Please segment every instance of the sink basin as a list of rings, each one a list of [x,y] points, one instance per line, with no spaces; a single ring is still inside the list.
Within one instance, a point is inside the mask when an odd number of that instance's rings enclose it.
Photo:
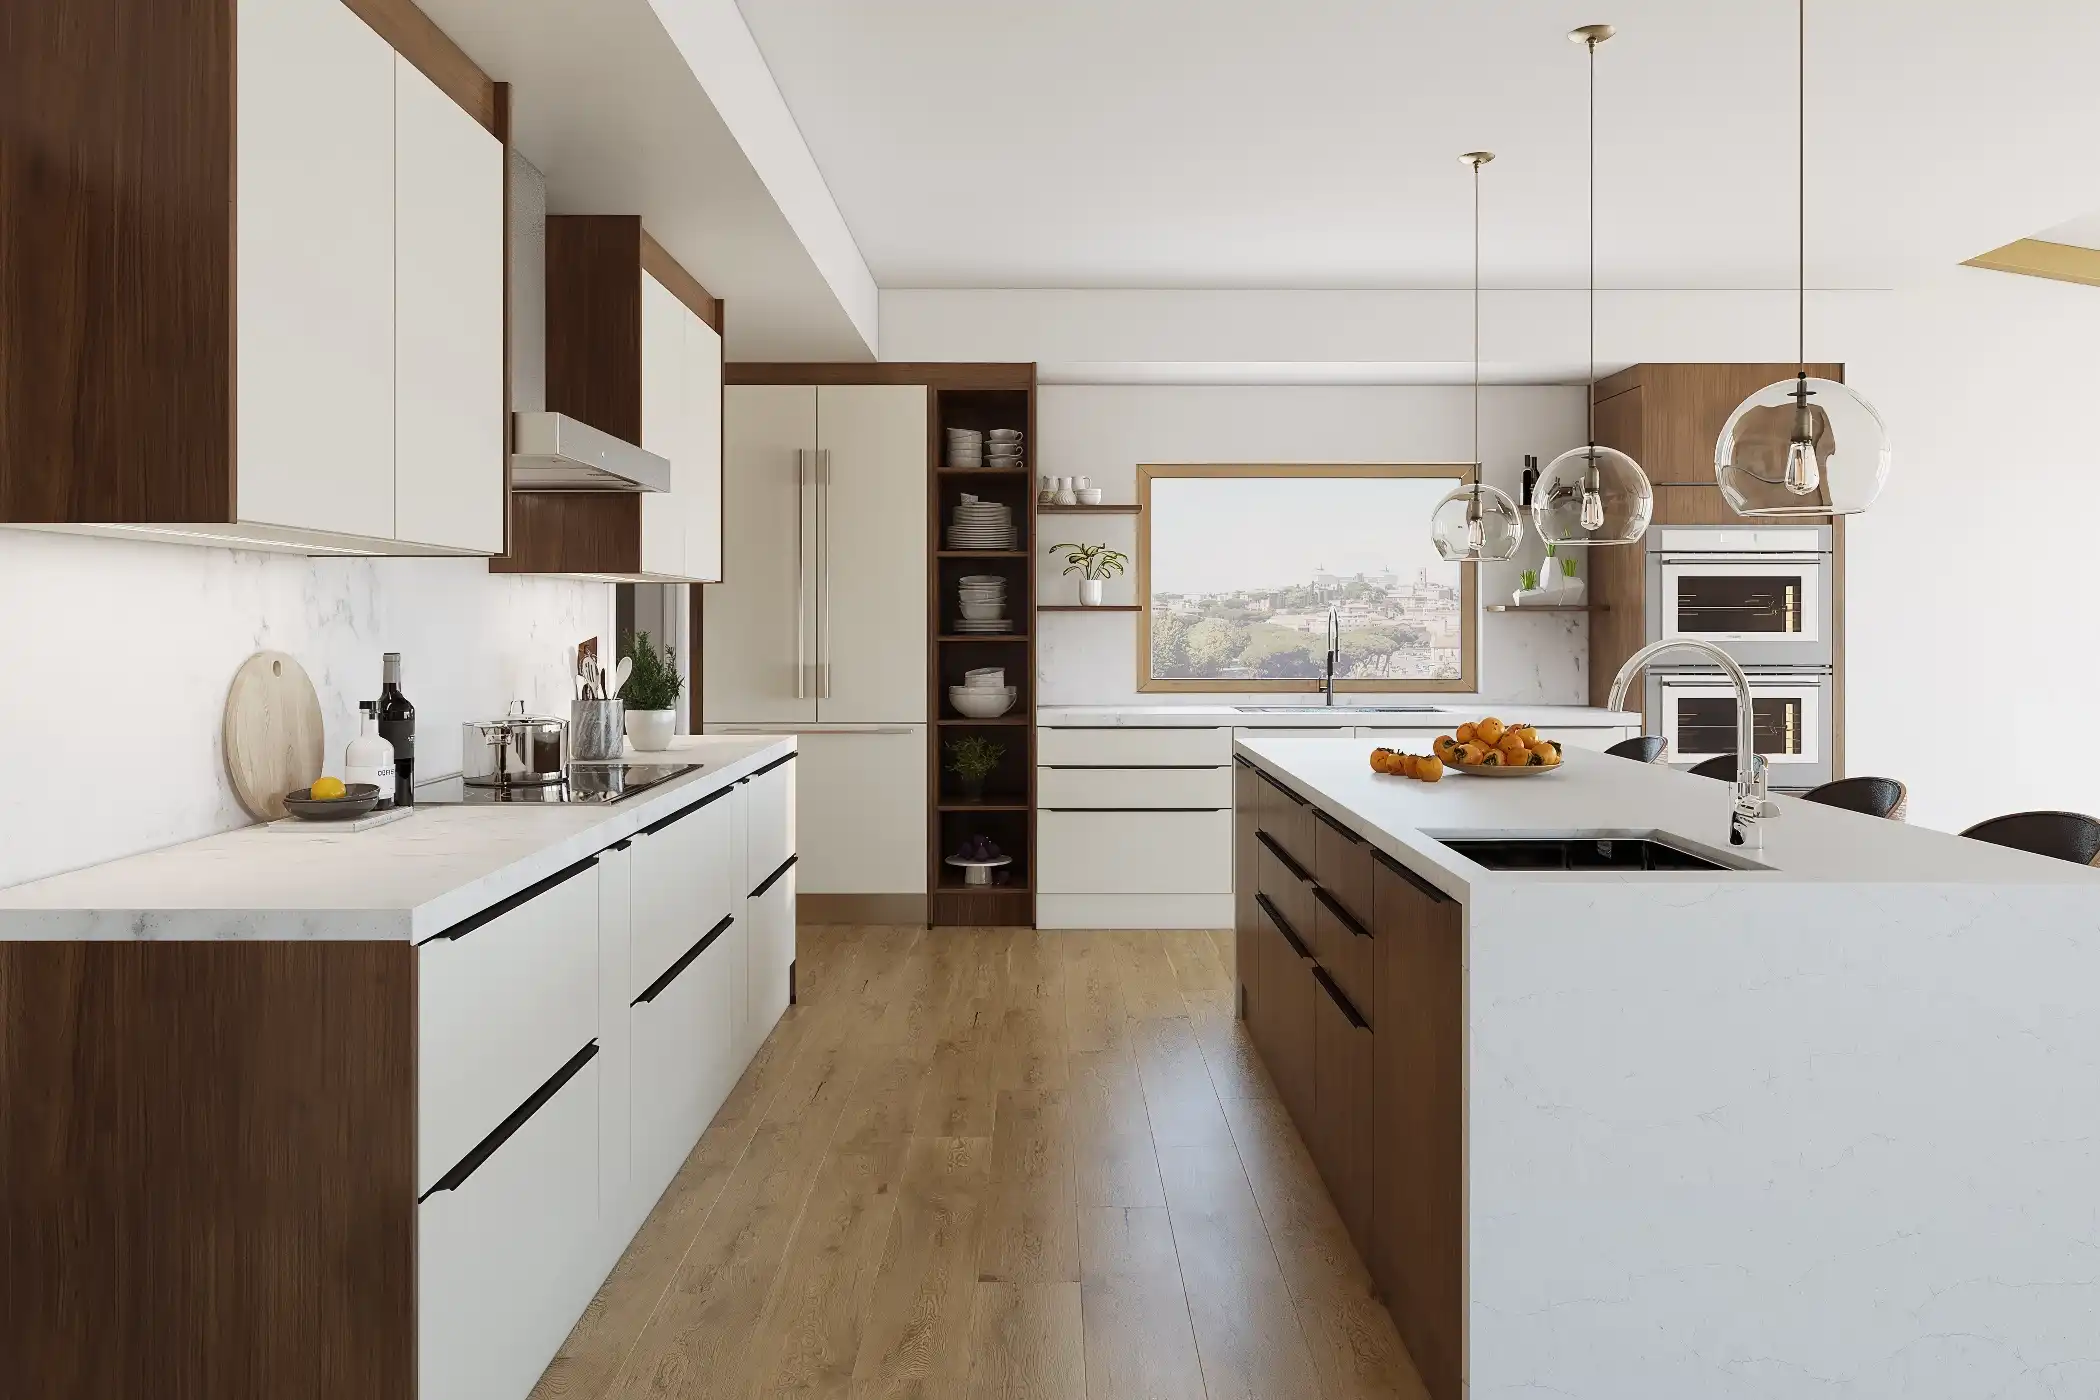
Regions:
[[[1437,714],[1442,707],[1431,705],[1366,706],[1278,705],[1274,706],[1234,706],[1236,712],[1252,714],[1319,714],[1328,713],[1351,714]]]
[[[1643,872],[1727,870],[1755,868],[1730,864],[1695,853],[1651,835],[1627,835],[1469,838],[1461,837],[1437,837],[1443,844],[1478,864],[1494,870],[1529,871],[1614,871]]]

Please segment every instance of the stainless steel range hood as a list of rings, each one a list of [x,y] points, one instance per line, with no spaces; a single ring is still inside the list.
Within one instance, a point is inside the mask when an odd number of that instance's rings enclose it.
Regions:
[[[522,491],[668,492],[671,488],[671,465],[668,460],[567,415],[545,411],[519,412],[513,414],[512,485]]]

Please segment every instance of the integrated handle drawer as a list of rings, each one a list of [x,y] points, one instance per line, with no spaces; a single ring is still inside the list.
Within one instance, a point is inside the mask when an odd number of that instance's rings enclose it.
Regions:
[[[1258,828],[1268,836],[1303,870],[1311,873],[1316,864],[1314,809],[1308,800],[1278,783],[1265,773],[1260,776],[1261,786],[1258,810]]]
[[[1313,872],[1319,884],[1352,919],[1367,928],[1372,925],[1374,917],[1372,848],[1369,843],[1323,812],[1315,811]]]
[[[1233,806],[1232,769],[1222,768],[1040,768],[1037,777],[1037,804],[1039,809],[1220,810]]]
[[[1230,810],[1149,812],[1040,812],[1038,819],[1038,890],[1054,894],[1230,894],[1232,887],[1231,814]]]
[[[1258,839],[1257,888],[1260,896],[1274,908],[1290,933],[1301,942],[1308,942],[1313,936],[1315,909],[1313,889],[1303,870],[1264,833]]]
[[[1312,946],[1314,956],[1349,1002],[1359,1011],[1367,1026],[1370,1022],[1375,985],[1375,961],[1374,942],[1367,925],[1356,921],[1323,887],[1315,892]]]
[[[1040,728],[1037,740],[1038,765],[1073,767],[1227,767],[1232,763],[1231,730],[1224,728]]]

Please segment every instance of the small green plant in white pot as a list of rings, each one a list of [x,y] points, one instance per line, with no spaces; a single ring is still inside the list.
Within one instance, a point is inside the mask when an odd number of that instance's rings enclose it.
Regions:
[[[1586,583],[1577,573],[1577,560],[1573,557],[1562,557],[1557,560],[1560,576],[1557,582],[1555,601],[1564,606],[1581,606],[1586,597]]]
[[[632,660],[632,671],[619,696],[625,703],[626,734],[638,751],[659,752],[669,749],[676,729],[676,704],[685,684],[667,647],[659,651],[646,631],[628,635],[620,649],[622,657]]]
[[[1064,552],[1066,565],[1062,573],[1067,576],[1076,573],[1081,576],[1080,601],[1083,606],[1102,606],[1105,580],[1123,573],[1128,561],[1127,556],[1102,544],[1061,543],[1051,546],[1050,553]]]

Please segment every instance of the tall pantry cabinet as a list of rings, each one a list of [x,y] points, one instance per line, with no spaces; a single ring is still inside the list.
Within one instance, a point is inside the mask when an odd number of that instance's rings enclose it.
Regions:
[[[927,895],[928,753],[928,524],[924,497],[929,436],[929,388],[920,384],[731,384],[725,392],[723,494],[727,512],[721,582],[703,593],[703,711],[707,733],[793,732],[799,735],[797,898],[821,915],[828,897],[886,922],[922,919]]]

